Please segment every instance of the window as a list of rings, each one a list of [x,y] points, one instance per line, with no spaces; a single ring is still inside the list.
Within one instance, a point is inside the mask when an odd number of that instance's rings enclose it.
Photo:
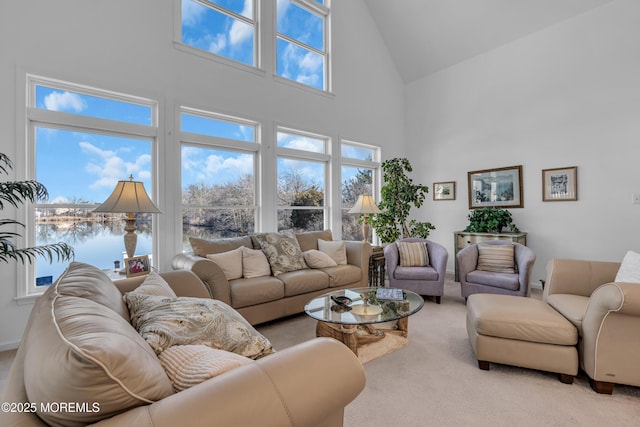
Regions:
[[[153,199],[154,189],[154,156],[157,131],[157,104],[153,101],[135,97],[33,76],[27,76],[28,92],[27,125],[27,149],[33,172],[30,176],[46,186],[49,196],[47,200],[39,201],[28,214],[27,223],[35,226],[26,235],[27,244],[44,245],[57,242],[65,242],[74,248],[76,261],[86,262],[103,269],[114,268],[114,261],[123,261],[124,214],[97,214],[92,211],[111,194],[118,180],[125,180],[132,174],[135,179],[143,182],[148,193]],[[64,271],[67,264],[37,259],[35,265],[27,274],[27,294],[40,292]],[[138,238],[137,254],[153,254],[152,214],[138,214],[136,226]]]
[[[353,142],[343,141],[341,147],[342,166],[341,171],[342,193],[341,197],[342,221],[342,238],[346,240],[363,240],[362,228],[358,221],[358,215],[348,213],[361,194],[371,194],[376,200],[378,191],[379,159],[380,155],[379,148]]]
[[[259,147],[258,140],[259,126],[256,122],[182,107],[181,112],[181,172],[183,240],[183,250],[190,250],[188,235],[203,238],[234,237],[254,233],[257,215],[257,191],[256,172]]]
[[[323,1],[301,0],[277,0],[276,70],[277,75],[320,90],[330,90],[328,71],[329,67],[329,59],[327,42],[329,11]]]
[[[327,214],[329,207],[327,203],[326,186],[329,156],[327,152],[329,138],[313,134],[283,128],[279,128],[277,134],[278,157],[277,162],[277,180],[278,230],[293,229],[297,231],[305,231],[322,230],[328,226],[328,219]]]
[[[257,36],[257,24],[254,0],[182,0],[181,6],[181,42],[198,50],[214,54],[253,67],[258,67]]]

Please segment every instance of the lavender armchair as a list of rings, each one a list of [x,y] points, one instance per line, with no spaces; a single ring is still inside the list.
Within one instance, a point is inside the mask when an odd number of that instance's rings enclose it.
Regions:
[[[390,287],[400,288],[412,291],[421,295],[431,296],[435,297],[436,303],[440,304],[442,296],[444,292],[444,282],[448,257],[448,253],[444,246],[426,239],[416,238],[407,238],[399,241],[408,242],[423,242],[426,244],[430,265],[425,267],[408,267],[400,266],[399,258],[399,254],[396,243],[392,243],[385,247],[384,252],[386,263],[386,268],[389,280]]]
[[[466,299],[469,295],[477,293],[484,293],[503,294],[519,296],[528,296],[530,274],[536,258],[535,253],[529,248],[521,244],[500,240],[487,240],[481,244],[500,245],[514,245],[514,255],[517,273],[501,273],[477,270],[478,256],[478,249],[477,244],[466,247],[457,253],[457,257],[462,296]]]

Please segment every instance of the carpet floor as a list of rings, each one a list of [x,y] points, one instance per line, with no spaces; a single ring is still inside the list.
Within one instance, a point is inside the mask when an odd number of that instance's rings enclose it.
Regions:
[[[465,325],[466,308],[458,283],[448,280],[445,286],[445,294],[440,305],[427,298],[421,311],[409,318],[409,343],[406,347],[366,363],[365,367],[367,382],[365,389],[345,410],[345,426],[521,426],[640,426],[640,388],[616,385],[612,396],[596,394],[590,387],[586,375],[581,372],[571,385],[560,383],[557,374],[491,363],[489,372],[478,369],[468,338]],[[256,328],[269,339],[276,349],[282,349],[315,337],[315,321],[303,314],[260,325]],[[532,297],[541,298],[541,290],[533,290]]]

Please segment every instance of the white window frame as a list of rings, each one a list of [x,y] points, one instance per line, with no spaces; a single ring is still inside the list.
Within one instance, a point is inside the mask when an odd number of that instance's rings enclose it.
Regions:
[[[304,49],[318,54],[324,57],[323,84],[323,89],[319,91],[326,93],[332,93],[331,38],[331,12],[329,0],[325,0],[324,4],[320,4],[312,0],[288,0],[298,6],[322,18],[323,22],[324,51],[321,51],[278,32],[277,29],[277,5],[275,6],[273,27],[274,29],[274,53],[274,65],[273,74],[276,81],[287,83],[299,87],[316,91],[320,90],[314,87],[280,76],[277,71],[278,56],[277,45],[278,37],[286,41]]]
[[[186,44],[182,42],[182,4],[183,0],[174,0],[174,47],[182,51],[246,71],[264,76],[264,72],[262,68],[262,44],[260,19],[261,13],[261,1],[253,0],[253,7],[254,17],[251,19],[216,4],[203,0],[191,0],[204,6],[215,10],[234,19],[236,19],[250,25],[254,28],[254,49],[253,53],[254,65],[252,66],[236,60]]]
[[[254,176],[254,205],[195,206],[182,204],[182,160],[180,156],[179,190],[179,206],[178,217],[180,225],[178,239],[181,243],[184,237],[182,231],[182,213],[185,208],[218,209],[254,209],[254,228],[258,232],[262,210],[261,196],[262,180],[259,167],[262,148],[261,139],[262,131],[262,124],[258,121],[246,118],[185,106],[178,106],[178,139],[181,153],[184,146],[196,147],[205,149],[220,150],[254,154],[253,170]],[[181,118],[183,113],[209,119],[224,121],[244,126],[250,126],[254,128],[254,142],[235,140],[221,137],[183,131]]]
[[[23,129],[24,135],[19,135],[25,142],[22,149],[17,150],[22,168],[16,168],[23,173],[18,179],[35,179],[36,174],[35,137],[35,128],[40,127],[60,129],[117,136],[124,136],[136,139],[147,139],[151,142],[152,172],[152,188],[148,190],[154,200],[158,200],[159,189],[157,172],[158,156],[157,141],[158,137],[159,109],[158,101],[60,80],[28,73],[20,73],[18,88],[18,99],[20,103],[24,102],[24,114],[18,114],[19,129]],[[36,89],[38,85],[81,94],[150,107],[152,111],[151,125],[145,125],[36,108]],[[18,280],[16,298],[17,303],[28,303],[44,292],[43,287],[35,287],[35,263],[18,267]],[[28,204],[21,209],[21,216],[25,225],[23,236],[17,243],[23,247],[31,247],[35,245],[35,208],[74,207],[78,205]],[[153,253],[157,253],[159,245],[156,238],[158,227],[157,221],[153,221]],[[24,87],[25,93],[19,90]]]

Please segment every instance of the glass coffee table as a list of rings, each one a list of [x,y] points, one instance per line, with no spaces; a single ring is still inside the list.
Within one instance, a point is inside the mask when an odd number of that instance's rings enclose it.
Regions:
[[[396,350],[408,344],[408,317],[417,312],[424,306],[424,299],[419,295],[410,291],[392,288],[367,287],[333,291],[314,298],[305,305],[305,313],[318,321],[316,328],[316,337],[331,337],[340,341],[350,348],[359,358],[363,363]],[[397,295],[382,295],[396,291]],[[393,297],[398,299],[387,299]]]

